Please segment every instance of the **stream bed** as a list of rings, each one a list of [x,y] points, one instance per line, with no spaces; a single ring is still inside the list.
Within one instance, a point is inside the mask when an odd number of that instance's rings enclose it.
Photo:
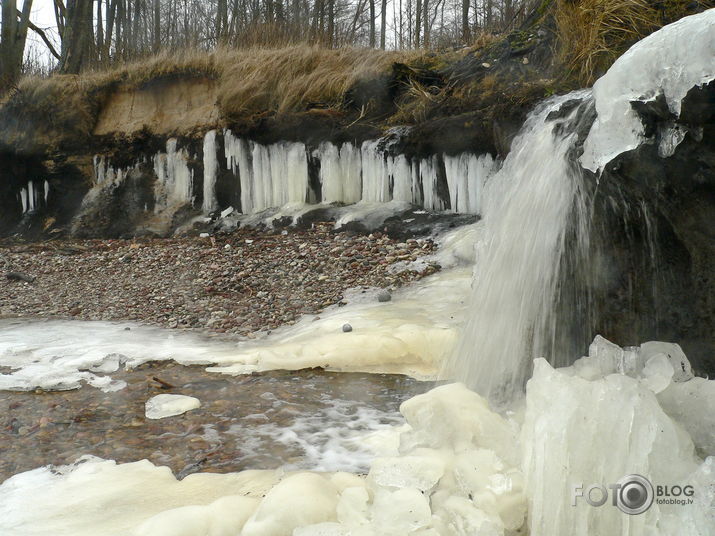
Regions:
[[[386,434],[398,438],[394,428],[405,422],[398,410],[400,402],[433,388],[434,382],[420,382],[401,375],[326,372],[320,369],[258,373],[233,377],[205,372],[204,367],[152,361],[132,369],[115,372],[112,378],[126,382],[126,388],[112,392],[104,392],[86,385],[79,389],[63,391],[0,391],[0,483],[14,474],[48,464],[57,465],[73,463],[80,456],[89,454],[122,463],[148,458],[153,464],[169,466],[178,478],[197,472],[236,472],[248,469],[271,469],[278,468],[365,472],[376,453],[371,447],[370,437],[380,436],[381,445]],[[192,395],[201,401],[201,407],[178,416],[155,420],[145,418],[145,401],[160,393]],[[168,389],[152,378],[174,386]]]

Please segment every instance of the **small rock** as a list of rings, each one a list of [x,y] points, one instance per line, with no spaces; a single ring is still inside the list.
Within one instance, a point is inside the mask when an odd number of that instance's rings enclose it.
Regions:
[[[342,326],[342,331],[346,333],[351,332],[352,332],[353,328],[352,327],[349,323],[347,323]]]
[[[378,293],[377,297],[379,302],[387,302],[391,301],[392,297],[390,292],[385,289],[383,289]]]

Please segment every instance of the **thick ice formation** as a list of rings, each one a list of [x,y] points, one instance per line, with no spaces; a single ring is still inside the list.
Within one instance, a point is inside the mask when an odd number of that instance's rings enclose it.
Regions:
[[[488,409],[484,400],[461,385],[455,384],[436,389],[404,403],[402,410],[412,429],[402,435],[399,457],[377,459],[366,479],[344,473],[325,475],[305,472],[293,473],[248,471],[236,474],[193,474],[178,483],[166,468],[155,467],[146,461],[121,465],[91,457],[76,465],[55,469],[41,468],[14,476],[0,486],[0,533],[9,536],[32,534],[62,535],[117,534],[191,536],[215,535],[274,536],[333,534],[395,535],[400,534],[500,534],[503,526],[513,530],[524,524],[525,506],[520,471],[513,465],[518,462],[515,427]],[[39,502],[43,506],[40,512],[30,506]]]
[[[200,400],[194,397],[184,395],[172,394],[159,394],[148,400],[145,405],[145,414],[147,419],[160,419],[183,414],[190,410],[199,408],[201,404]]]
[[[188,151],[180,146],[177,138],[169,138],[166,143],[166,152],[157,152],[150,161],[143,157],[127,168],[116,168],[103,156],[94,156],[93,186],[84,197],[78,214],[75,218],[75,222],[81,221],[83,216],[102,208],[101,199],[107,193],[111,194],[118,186],[131,178],[136,179],[150,167],[156,178],[153,189],[154,204],[153,213],[157,222],[163,219],[163,225],[159,225],[158,231],[162,232],[170,225],[170,221],[176,210],[194,202],[193,181],[194,183],[194,173],[189,164],[191,157]],[[205,145],[212,145],[210,132],[205,141]],[[211,159],[209,158],[207,163],[209,167],[208,171],[210,174]],[[149,210],[145,205],[145,213]],[[152,215],[147,213],[147,217]]]
[[[638,147],[643,141],[644,127],[629,103],[636,101],[651,101],[660,95],[664,96],[670,111],[676,117],[680,114],[681,102],[691,88],[715,80],[715,9],[710,9],[700,14],[689,16],[667,26],[638,42],[616,61],[606,74],[595,83],[593,91],[598,116],[586,140],[581,162],[584,167],[594,172],[602,169],[607,163],[620,154]],[[682,127],[674,127],[673,131],[662,137],[661,156],[670,156],[683,136]]]
[[[308,165],[305,146],[299,143],[279,143],[267,146],[237,138],[228,130],[224,132],[225,142],[225,155],[228,167],[240,179],[241,205],[241,212],[246,213],[258,212],[270,207],[279,207],[289,203],[300,203],[307,202],[308,182]]]
[[[229,130],[224,132],[226,165],[239,178],[241,195],[241,212],[249,214],[288,203],[314,203],[318,200],[324,203],[356,203],[360,201],[368,204],[394,202],[418,205],[431,210],[446,210],[448,206],[439,193],[441,172],[437,157],[421,159],[408,159],[402,155],[391,155],[388,150],[389,141],[383,139],[366,141],[359,148],[347,142],[339,146],[326,142],[311,152],[301,143],[282,143],[266,146],[238,138]],[[477,155],[466,153],[456,157],[444,156],[444,174],[449,192],[449,206],[452,212],[478,213],[482,202],[481,193],[487,180],[495,171],[497,164],[490,155]],[[320,193],[312,191],[309,182],[308,159],[319,162]]]
[[[153,158],[154,169],[157,179],[155,186],[155,212],[160,213],[166,209],[183,205],[193,201],[193,173],[188,164],[190,156],[187,150],[179,147],[177,138],[169,138],[166,145],[166,153],[159,153]]]
[[[503,536],[527,529],[532,536],[570,536],[574,534],[627,534],[631,536],[711,536],[715,495],[715,458],[698,460],[688,433],[658,405],[660,396],[676,386],[692,386],[702,393],[714,391],[695,378],[672,381],[657,397],[648,381],[647,363],[676,352],[675,345],[649,343],[637,349],[622,349],[598,337],[585,357],[571,367],[555,370],[543,360],[537,360],[534,377],[529,381],[525,409],[504,417],[490,410],[485,400],[460,384],[446,385],[404,402],[400,409],[408,424],[400,435],[398,452],[374,460],[366,479],[344,473],[327,474],[248,471],[236,474],[193,474],[178,483],[168,470],[145,461],[121,465],[91,457],[74,466],[38,469],[17,475],[0,485],[0,532],[9,536],[42,535],[102,535],[203,536],[207,534],[233,536],[322,536],[329,535],[392,536],[400,534],[420,536]],[[690,485],[694,488],[693,504],[663,504],[657,500],[644,514],[628,516],[609,502],[597,508],[579,500],[571,507],[572,486],[613,483],[631,473],[641,473],[655,485]],[[701,416],[707,414],[715,399],[702,398],[690,409]],[[670,391],[672,407],[687,400],[691,392]]]
[[[390,154],[390,145],[394,137],[366,141],[359,146],[348,143],[337,145],[325,141],[313,150],[300,142],[281,142],[265,145],[237,137],[229,130],[211,130],[205,134],[203,142],[203,176],[200,187],[195,185],[194,150],[173,137],[166,141],[166,151],[160,151],[149,160],[142,158],[126,168],[116,168],[102,155],[94,156],[94,186],[84,198],[80,215],[96,209],[104,194],[112,194],[116,187],[129,178],[145,181],[152,172],[156,178],[154,185],[153,219],[147,213],[145,224],[160,233],[166,232],[176,211],[187,205],[197,206],[197,198],[204,216],[219,209],[228,209],[220,202],[217,190],[218,180],[227,181],[224,169],[234,175],[235,183],[222,183],[222,192],[230,191],[232,199],[241,199],[231,210],[238,215],[272,220],[284,213],[296,216],[317,204],[329,205],[358,204],[354,212],[369,212],[373,217],[378,214],[373,208],[383,203],[393,208],[413,205],[431,210],[477,214],[482,207],[485,184],[499,166],[490,154],[479,155],[465,153],[458,156],[436,155],[420,159]],[[34,210],[43,195],[30,183],[18,193],[24,211]]]
[[[210,364],[213,356],[222,353],[234,351],[234,346],[197,335],[126,323],[48,320],[0,319],[0,366],[12,368],[11,372],[0,375],[0,390],[30,390],[37,388],[52,390],[75,389],[85,382],[108,391],[124,388],[123,382],[112,381],[109,375],[123,366],[131,368],[150,360],[172,359],[183,364]]]
[[[262,496],[279,481],[281,473],[272,471],[251,471],[226,475],[206,473],[192,474],[180,481],[176,480],[168,468],[154,466],[146,460],[122,465],[86,456],[75,465],[51,468],[41,468],[11,477],[0,486],[0,532],[5,536],[49,535],[58,536],[125,536],[130,535],[175,536],[204,535],[214,530],[213,534],[235,535],[247,517],[251,515]]]
[[[568,368],[554,369],[543,359],[537,360],[533,376],[527,386],[526,410],[521,439],[530,515],[530,534],[550,536],[563,534],[696,535],[712,534],[715,490],[712,486],[715,457],[702,462],[695,455],[693,441],[681,426],[691,430],[696,422],[708,429],[708,409],[715,401],[712,389],[715,382],[683,376],[676,384],[668,352],[675,353],[680,347],[663,343],[647,343],[636,349],[622,349],[598,336],[590,348],[589,354]],[[614,485],[623,477],[631,474],[645,475],[655,486],[693,485],[695,489],[694,505],[660,504],[658,500],[642,515],[626,515],[609,502],[601,507],[590,506],[583,500],[570,507],[574,486],[586,488],[592,484]],[[696,390],[702,389],[702,382],[708,383],[709,394],[689,403],[690,385]],[[675,410],[681,404],[688,404],[693,413],[686,415]],[[663,405],[658,395],[664,389],[669,392],[667,403]],[[688,363],[684,356],[676,356],[678,364]],[[704,451],[712,447],[707,441],[700,444]],[[709,427],[710,442],[715,429]]]

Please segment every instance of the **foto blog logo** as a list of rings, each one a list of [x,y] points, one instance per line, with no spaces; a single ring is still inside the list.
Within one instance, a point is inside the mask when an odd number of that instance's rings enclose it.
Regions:
[[[611,505],[616,507],[624,513],[631,515],[637,515],[643,513],[649,509],[655,500],[660,504],[676,504],[681,505],[692,504],[692,497],[694,493],[693,487],[689,485],[683,486],[665,486],[659,485],[654,488],[653,484],[644,476],[636,474],[631,474],[625,476],[615,483],[606,486],[601,484],[592,484],[586,487],[582,484],[575,484],[572,489],[572,506],[577,506],[579,499],[585,500],[588,505],[595,507],[601,507],[608,501],[610,489]],[[681,495],[688,499],[680,499]]]

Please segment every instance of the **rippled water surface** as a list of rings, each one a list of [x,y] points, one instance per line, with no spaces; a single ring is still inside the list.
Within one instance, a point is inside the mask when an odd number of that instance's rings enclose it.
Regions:
[[[374,454],[371,444],[382,443],[404,420],[397,410],[402,401],[429,389],[433,384],[395,375],[327,372],[317,369],[288,372],[283,371],[232,377],[207,373],[202,367],[178,365],[172,362],[149,362],[133,370],[116,372],[111,377],[128,383],[125,389],[108,393],[87,386],[71,391],[0,392],[0,482],[13,474],[48,464],[67,464],[86,453],[124,463],[145,458],[156,464],[167,465],[180,477],[193,472],[230,472],[256,468],[267,469],[279,467],[326,470],[366,471]],[[144,412],[145,401],[159,393],[189,394],[201,399],[202,407],[182,415],[159,420],[145,419]],[[162,389],[154,377],[175,387]]]

